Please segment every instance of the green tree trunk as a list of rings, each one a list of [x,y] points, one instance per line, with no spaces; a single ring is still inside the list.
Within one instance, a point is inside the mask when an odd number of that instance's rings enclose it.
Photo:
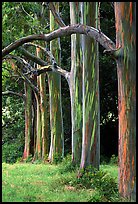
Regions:
[[[47,103],[46,90],[45,75],[46,74],[41,74],[40,79],[40,89],[41,105],[41,115],[42,131],[42,158],[43,160],[46,156],[47,154],[48,156],[48,126],[47,111],[46,106],[47,108],[46,103]]]
[[[80,60],[80,45],[81,35],[77,34],[73,34],[72,36],[71,34],[71,64],[70,83],[70,87],[71,107],[71,111],[72,131],[72,160],[74,164],[79,164],[80,162],[81,155],[82,139],[82,60]],[[80,23],[80,19],[79,14],[80,10],[79,9],[79,2],[70,2],[70,20],[71,24]]]
[[[41,118],[42,134],[42,159],[46,158],[46,157],[48,154],[48,126],[47,109],[47,101],[46,90],[45,73],[39,76],[40,80],[40,101],[41,107],[40,105],[41,111]],[[42,59],[44,57],[39,49],[39,57]],[[39,66],[39,69],[41,69],[41,66]]]
[[[37,111],[36,112],[37,115],[36,120],[36,147],[35,151],[34,158],[33,160],[42,159],[42,125],[41,110],[41,99],[40,94],[36,94],[35,92],[36,104],[37,104],[36,107]],[[37,86],[40,92],[40,80],[41,76],[38,76],[37,79]],[[40,54],[40,49],[38,48],[36,48],[36,54],[38,58]],[[41,68],[39,67],[41,66],[37,65],[37,69]]]
[[[122,196],[127,197],[136,202],[136,2],[115,2],[115,7],[116,29],[116,48],[120,48],[116,57],[117,64],[118,82],[118,100],[119,122],[119,180],[119,191]]]
[[[51,142],[49,156],[49,161],[52,162],[53,162],[55,156],[60,158],[64,156],[64,140],[63,121],[62,112],[61,93],[61,76],[56,73],[49,73],[48,76],[49,89],[50,107],[50,117],[51,137]],[[58,38],[50,42],[50,50],[54,57],[58,65],[60,65],[61,56],[60,39],[61,38]],[[50,10],[50,31],[57,29],[57,25],[51,12]],[[59,4],[58,1],[55,5],[57,12],[59,9]]]
[[[83,76],[82,83],[83,81],[82,87],[83,97],[82,95],[83,107],[83,122],[82,145],[82,151],[80,168],[84,168],[90,164],[94,166],[95,168],[99,168],[100,158],[100,121],[99,98],[99,67],[98,50],[98,46],[97,42],[90,38],[86,36],[82,35],[81,52],[81,56],[82,56],[81,60],[83,64]],[[97,28],[98,24],[97,22],[98,20],[98,2],[82,2],[80,3],[81,11],[81,15],[82,21],[81,23]]]
[[[30,86],[26,83],[24,81],[25,96],[26,94],[25,105],[25,144],[23,156],[23,160],[25,160],[29,157],[30,153],[30,147],[32,135],[32,90]]]

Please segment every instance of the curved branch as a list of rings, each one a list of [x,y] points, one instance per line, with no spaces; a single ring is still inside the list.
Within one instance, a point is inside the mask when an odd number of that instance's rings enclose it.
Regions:
[[[94,39],[98,42],[106,49],[115,49],[115,45],[104,33],[100,32],[96,29],[92,27],[86,25],[78,24],[73,24],[75,25],[65,26],[67,27],[62,27],[48,34],[38,34],[32,35],[25,37],[22,38],[12,43],[6,47],[2,50],[2,57],[6,56],[8,54],[17,48],[25,43],[34,41],[35,40],[43,40],[48,42],[56,38],[69,35],[78,33],[80,34],[84,34]]]

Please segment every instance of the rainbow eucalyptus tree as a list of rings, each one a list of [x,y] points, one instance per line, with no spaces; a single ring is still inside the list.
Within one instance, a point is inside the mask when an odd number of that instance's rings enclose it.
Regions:
[[[50,118],[51,136],[51,140],[49,156],[49,161],[52,162],[53,162],[55,156],[59,158],[59,159],[64,156],[64,140],[63,121],[62,111],[61,92],[61,75],[58,74],[54,72],[52,73],[48,73],[49,94],[50,108]],[[50,51],[54,57],[58,65],[60,65],[61,55],[60,38],[58,38],[50,42]],[[50,10],[50,31],[51,31],[55,30],[58,26],[55,21],[52,13]],[[55,6],[57,12],[59,9],[59,3],[57,2],[54,4]]]
[[[41,135],[42,139],[41,145],[42,151],[42,159],[45,159],[47,157],[49,148],[47,147],[49,147],[48,140],[48,125],[47,108],[47,104],[46,87],[46,83],[45,79],[46,75],[47,74],[43,73],[39,76],[40,86],[40,102],[41,106],[40,104],[41,114],[41,125],[42,131]],[[44,53],[43,55],[41,50],[39,50],[40,54],[39,52],[39,57],[43,59],[44,57]],[[41,69],[41,66],[38,68]]]
[[[36,136],[35,151],[33,161],[39,159],[43,158],[42,157],[42,125],[41,110],[41,104],[40,91],[41,83],[40,85],[40,80],[41,76],[38,76],[37,79],[37,87],[39,91],[37,95],[35,92],[36,104]],[[40,48],[36,48],[36,56],[39,57],[40,55]],[[40,69],[40,65],[37,65],[37,69]]]
[[[82,139],[82,61],[80,58],[80,51],[81,35],[77,34],[73,34],[72,36],[71,34],[71,64],[70,81],[69,85],[70,85],[71,108],[71,112],[72,130],[72,162],[75,164],[80,164],[81,153]],[[71,24],[81,23],[80,22],[80,18],[79,14],[80,11],[79,6],[79,2],[70,2],[70,20]]]
[[[83,121],[82,144],[82,149],[81,160],[80,169],[84,168],[89,165],[93,165],[94,167],[99,168],[100,156],[100,130],[99,123],[100,125],[100,120],[99,113],[100,115],[99,102],[99,67],[98,50],[98,46],[97,42],[93,39],[90,38],[85,35],[81,35],[81,62],[83,67],[82,90],[83,112]],[[98,2],[80,2],[80,9],[81,23],[96,28],[98,27]]]
[[[136,201],[136,2],[115,2],[115,8],[116,30],[116,48],[118,48],[118,53],[117,51],[116,56],[118,79],[118,94],[119,128],[119,151],[118,149],[119,157],[119,191],[122,196],[127,197],[131,199]]]
[[[32,148],[31,146],[32,142],[32,134],[33,136],[32,129],[32,90],[30,86],[31,85],[28,85],[25,81],[24,83],[24,87],[26,99],[25,97],[25,143],[24,147],[23,160],[24,160],[28,159],[29,155],[33,152],[31,152]]]

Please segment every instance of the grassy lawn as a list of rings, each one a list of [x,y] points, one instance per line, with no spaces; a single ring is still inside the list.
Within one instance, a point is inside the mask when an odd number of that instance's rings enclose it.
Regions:
[[[98,189],[87,188],[83,186],[76,185],[72,185],[76,177],[76,171],[68,171],[62,170],[62,164],[57,165],[43,164],[18,163],[14,164],[7,164],[3,163],[2,166],[2,202],[60,202],[96,202],[97,200],[100,202],[104,202],[103,198],[99,193]],[[101,169],[105,171],[112,175],[117,179],[117,166],[101,165]]]

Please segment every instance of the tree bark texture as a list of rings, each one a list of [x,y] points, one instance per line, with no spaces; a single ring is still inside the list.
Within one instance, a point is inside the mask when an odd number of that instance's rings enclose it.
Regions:
[[[64,156],[64,140],[63,121],[62,111],[61,92],[61,76],[58,74],[54,72],[52,73],[48,73],[49,92],[50,106],[50,118],[51,136],[51,140],[49,156],[49,161],[53,163],[54,157],[58,157],[60,158]],[[58,65],[59,64],[60,64],[61,57],[60,38],[58,38],[50,42],[50,50],[54,57]],[[50,10],[50,31],[52,31],[56,29],[57,27],[57,25],[54,19],[54,17]],[[59,10],[59,3],[57,2],[54,4],[57,11]]]
[[[28,158],[30,154],[30,147],[31,141],[30,141],[32,137],[32,90],[30,86],[25,82],[24,83],[24,88],[26,97],[25,102],[25,143],[23,156],[23,160],[29,159]]]
[[[41,159],[42,159],[42,125],[41,110],[41,100],[39,92],[37,95],[35,92],[36,104],[37,104],[36,107],[37,110],[36,115],[37,113],[36,122],[36,147],[34,156],[34,160]],[[40,93],[40,77],[42,76],[38,76],[37,79],[37,87]],[[36,48],[36,54],[38,58],[40,54],[40,48]],[[40,65],[37,65],[37,69],[41,68],[40,67]]]
[[[122,196],[127,197],[136,202],[136,2],[115,2],[115,7],[116,29],[116,48],[121,47],[120,51],[118,54],[117,59],[118,85],[118,94],[119,128],[119,170],[119,191]]]
[[[48,154],[49,147],[48,142],[48,126],[47,109],[47,101],[46,90],[45,73],[39,76],[40,84],[40,101],[41,107],[40,105],[41,113],[41,118],[42,134],[42,159],[45,159]],[[41,50],[39,50],[39,57],[42,58],[43,58],[43,56],[41,52]],[[39,68],[40,69],[41,69],[40,65]]]
[[[71,111],[72,131],[72,162],[75,164],[80,164],[81,153],[82,141],[82,61],[80,58],[80,44],[81,36],[78,34],[75,34],[71,35],[71,63],[70,82],[70,87],[71,107]],[[80,23],[80,19],[79,12],[80,12],[79,7],[79,2],[70,2],[70,20],[71,24],[73,24]]]
[[[99,95],[99,68],[98,49],[98,45],[96,41],[84,35],[82,35],[81,50],[81,59],[83,66],[82,92],[83,108],[83,122],[82,145],[82,151],[80,168],[84,168],[87,166],[91,165],[99,169],[100,159],[100,122]],[[82,23],[97,28],[98,26],[98,2],[80,2],[80,13],[82,20],[81,24]]]

